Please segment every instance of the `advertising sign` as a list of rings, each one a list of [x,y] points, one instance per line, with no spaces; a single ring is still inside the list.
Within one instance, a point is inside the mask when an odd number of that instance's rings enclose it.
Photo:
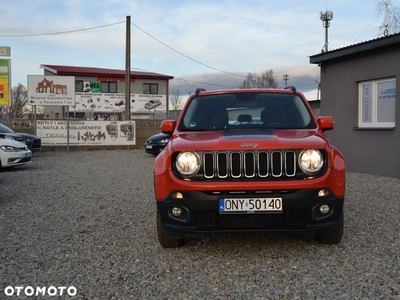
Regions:
[[[84,82],[83,91],[89,93],[101,93],[101,82]]]
[[[62,105],[62,106],[75,104],[75,76],[55,76],[33,75],[28,75],[28,103],[31,105]]]
[[[75,105],[70,111],[81,112],[91,111],[99,113],[122,112],[125,110],[125,94],[121,93],[117,93],[113,94],[109,93],[95,93],[92,87],[91,93],[75,93]],[[131,112],[144,112],[155,111],[165,113],[166,111],[166,95],[146,94],[131,94],[130,101]],[[90,85],[97,82],[91,82]]]
[[[69,146],[96,145],[136,145],[136,126],[135,121],[69,121]],[[42,146],[66,146],[68,142],[67,129],[67,121],[63,120],[37,120],[37,135],[41,138]]]
[[[11,48],[8,46],[0,46],[0,56],[5,56],[10,57],[11,55]]]
[[[10,69],[11,71],[10,64],[10,60],[8,59],[0,59],[0,105],[3,106],[9,106],[10,104],[10,84],[11,86],[10,80],[11,76],[10,75]]]
[[[370,84],[363,84],[362,87],[362,122],[365,123],[371,123],[372,121],[372,84],[368,83]]]
[[[377,90],[378,98],[377,109],[378,107],[377,116],[377,122],[395,122],[395,118],[396,94],[396,80],[391,80],[389,81],[384,81],[377,83]]]

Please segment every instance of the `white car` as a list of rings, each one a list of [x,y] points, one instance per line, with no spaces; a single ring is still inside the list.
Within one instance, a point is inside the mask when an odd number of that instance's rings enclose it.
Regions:
[[[149,100],[144,106],[145,108],[149,110],[154,108],[160,105],[161,105],[161,100],[157,99],[151,99],[153,100]]]
[[[31,163],[32,153],[28,146],[25,144],[14,140],[4,139],[0,139],[0,167],[3,168],[10,167],[19,166]]]

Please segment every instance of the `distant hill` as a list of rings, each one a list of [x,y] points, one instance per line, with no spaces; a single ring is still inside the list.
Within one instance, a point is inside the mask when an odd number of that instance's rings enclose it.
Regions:
[[[207,90],[238,88],[246,78],[248,72],[235,72],[236,76],[232,74],[222,73],[208,73],[196,75],[188,75],[177,77],[170,81],[170,90],[176,90],[178,87],[182,98],[186,98],[189,94],[194,93],[197,88],[203,88]],[[304,93],[309,100],[315,100],[317,96],[318,81],[320,81],[319,68],[313,65],[304,65],[290,68],[284,68],[274,69],[274,76],[278,83],[278,87],[284,88],[285,84],[283,80],[283,75],[289,75],[289,79],[286,85],[295,86],[300,91]]]

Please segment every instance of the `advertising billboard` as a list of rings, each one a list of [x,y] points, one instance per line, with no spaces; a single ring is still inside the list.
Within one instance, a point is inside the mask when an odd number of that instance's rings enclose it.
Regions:
[[[59,105],[63,106],[70,105],[75,105],[75,76],[55,76],[33,75],[28,75],[28,103],[31,105],[39,105],[43,106],[48,105]]]
[[[10,59],[0,59],[0,106],[9,106],[10,104],[10,100],[11,81],[10,83],[11,76]]]
[[[109,145],[136,145],[136,126],[135,121],[69,121],[69,145],[73,146],[92,145],[100,146]],[[37,135],[41,138],[42,146],[65,146],[68,142],[68,123],[64,120],[37,120]]]

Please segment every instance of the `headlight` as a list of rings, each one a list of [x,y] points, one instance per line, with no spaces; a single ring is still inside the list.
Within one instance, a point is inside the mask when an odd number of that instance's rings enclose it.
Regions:
[[[193,175],[199,170],[200,166],[200,159],[197,153],[193,152],[182,152],[177,156],[176,161],[176,167],[179,172],[184,176],[189,177]]]
[[[0,149],[6,152],[18,152],[20,151],[19,148],[5,145],[1,145],[3,146],[0,146]]]
[[[322,153],[318,150],[307,149],[302,151],[299,156],[298,162],[300,167],[302,171],[308,174],[313,174],[319,171],[323,166],[323,158]]]
[[[158,142],[161,143],[168,143],[169,139],[162,139]]]
[[[5,136],[5,139],[14,140],[15,140],[15,138],[11,136]]]

